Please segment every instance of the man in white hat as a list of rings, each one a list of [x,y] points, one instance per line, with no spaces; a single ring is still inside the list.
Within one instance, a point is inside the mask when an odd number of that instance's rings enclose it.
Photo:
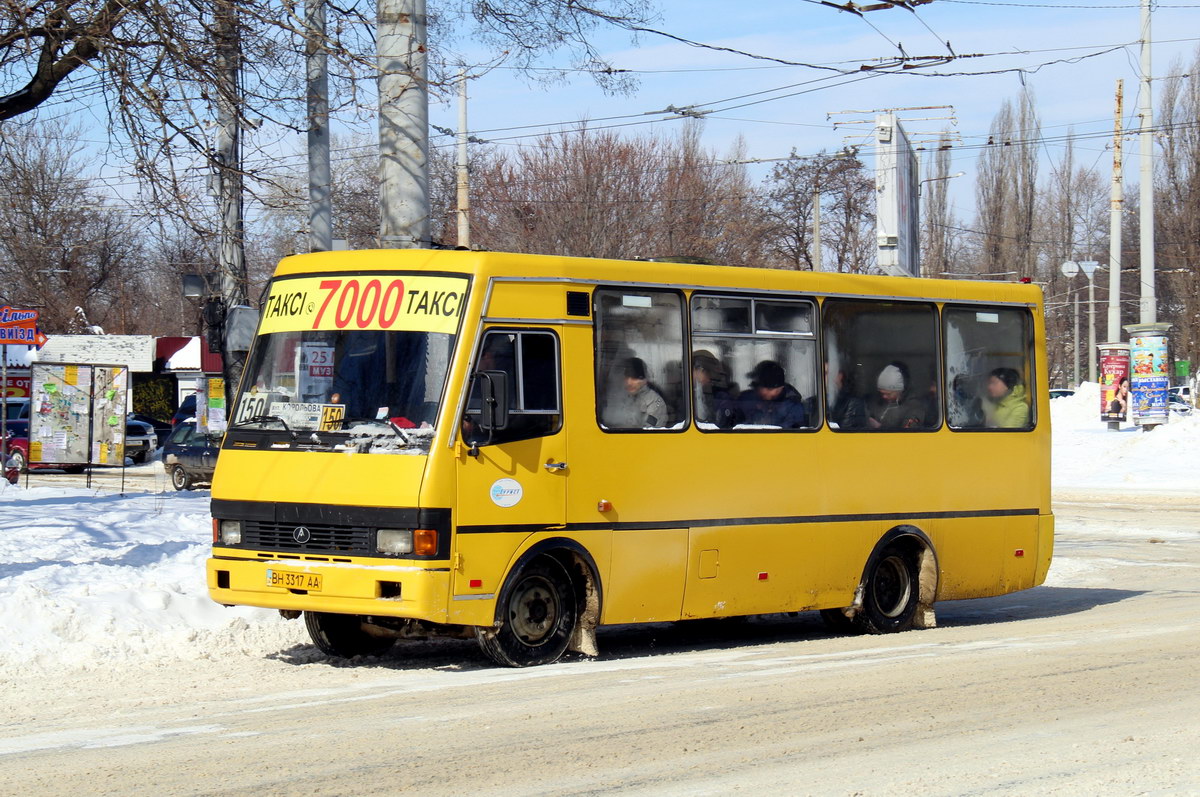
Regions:
[[[877,394],[868,401],[868,428],[882,430],[912,429],[921,428],[924,422],[924,412],[919,402],[908,397],[909,380],[906,365],[897,361],[886,365],[880,372],[876,380]]]

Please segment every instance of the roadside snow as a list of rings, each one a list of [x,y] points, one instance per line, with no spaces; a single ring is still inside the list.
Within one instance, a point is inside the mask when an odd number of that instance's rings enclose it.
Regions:
[[[131,664],[141,667],[166,667],[181,660],[243,656],[264,657],[308,642],[302,622],[282,622],[275,611],[217,606],[207,598],[203,565],[212,541],[207,492],[121,495],[93,490],[38,487],[27,489],[0,482],[0,671],[10,680],[56,670],[101,669]],[[1134,494],[1200,496],[1200,469],[1192,464],[1200,439],[1200,412],[1147,433],[1130,426],[1113,433],[1098,421],[1098,386],[1086,383],[1074,396],[1051,402],[1055,493],[1098,496]],[[1069,581],[1082,565],[1060,557],[1051,572],[1053,583]]]

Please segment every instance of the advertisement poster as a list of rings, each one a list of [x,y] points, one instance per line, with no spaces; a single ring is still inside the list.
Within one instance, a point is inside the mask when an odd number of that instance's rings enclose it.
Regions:
[[[223,434],[227,425],[225,388],[225,380],[219,377],[207,379],[206,403],[207,427],[208,434]]]
[[[9,373],[7,378],[7,382],[0,386],[3,388],[3,395],[7,397],[19,397],[21,398],[30,397],[31,393],[31,376],[27,373],[20,375],[14,374],[13,369],[9,369]]]
[[[1130,353],[1128,344],[1115,344],[1099,347],[1099,374],[1101,405],[1100,412],[1102,421],[1111,423],[1127,421],[1130,398]]]
[[[300,348],[298,365],[296,370],[299,380],[299,394],[301,402],[325,402],[332,392],[334,373],[334,345],[321,342],[304,342]]]
[[[114,466],[124,466],[125,421],[129,380],[128,369],[118,366],[96,366],[93,370],[92,382],[91,449],[91,464]],[[80,366],[81,370],[87,366]]]
[[[1169,382],[1167,358],[1167,339],[1165,335],[1143,335],[1131,337],[1131,362],[1130,391],[1133,420],[1137,425],[1156,425],[1168,422],[1168,392]]]
[[[35,463],[85,464],[89,462],[89,450],[91,407],[91,368],[84,366],[49,364],[34,364],[31,369],[32,394],[31,398],[29,432],[29,461]]]

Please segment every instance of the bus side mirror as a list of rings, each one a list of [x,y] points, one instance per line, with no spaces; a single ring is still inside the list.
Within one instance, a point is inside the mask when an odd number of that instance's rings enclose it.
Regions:
[[[491,432],[504,429],[508,425],[509,399],[508,373],[504,371],[479,371],[474,375],[480,388],[481,405],[480,410],[480,425],[482,429]]]

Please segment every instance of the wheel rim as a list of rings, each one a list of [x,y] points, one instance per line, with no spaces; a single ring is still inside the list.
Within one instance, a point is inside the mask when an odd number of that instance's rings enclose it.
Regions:
[[[181,489],[185,484],[186,480],[185,475],[180,467],[176,467],[172,472],[173,485]]]
[[[872,594],[877,609],[885,618],[894,618],[902,615],[911,597],[912,583],[908,567],[901,557],[893,555],[884,559],[876,569],[872,587]]]
[[[26,463],[23,455],[19,450],[12,453],[11,458],[13,465],[18,471],[25,471]]]
[[[515,636],[523,643],[531,647],[535,647],[545,643],[552,635],[561,613],[558,594],[549,580],[539,575],[526,578],[518,586],[509,602],[508,620]]]

